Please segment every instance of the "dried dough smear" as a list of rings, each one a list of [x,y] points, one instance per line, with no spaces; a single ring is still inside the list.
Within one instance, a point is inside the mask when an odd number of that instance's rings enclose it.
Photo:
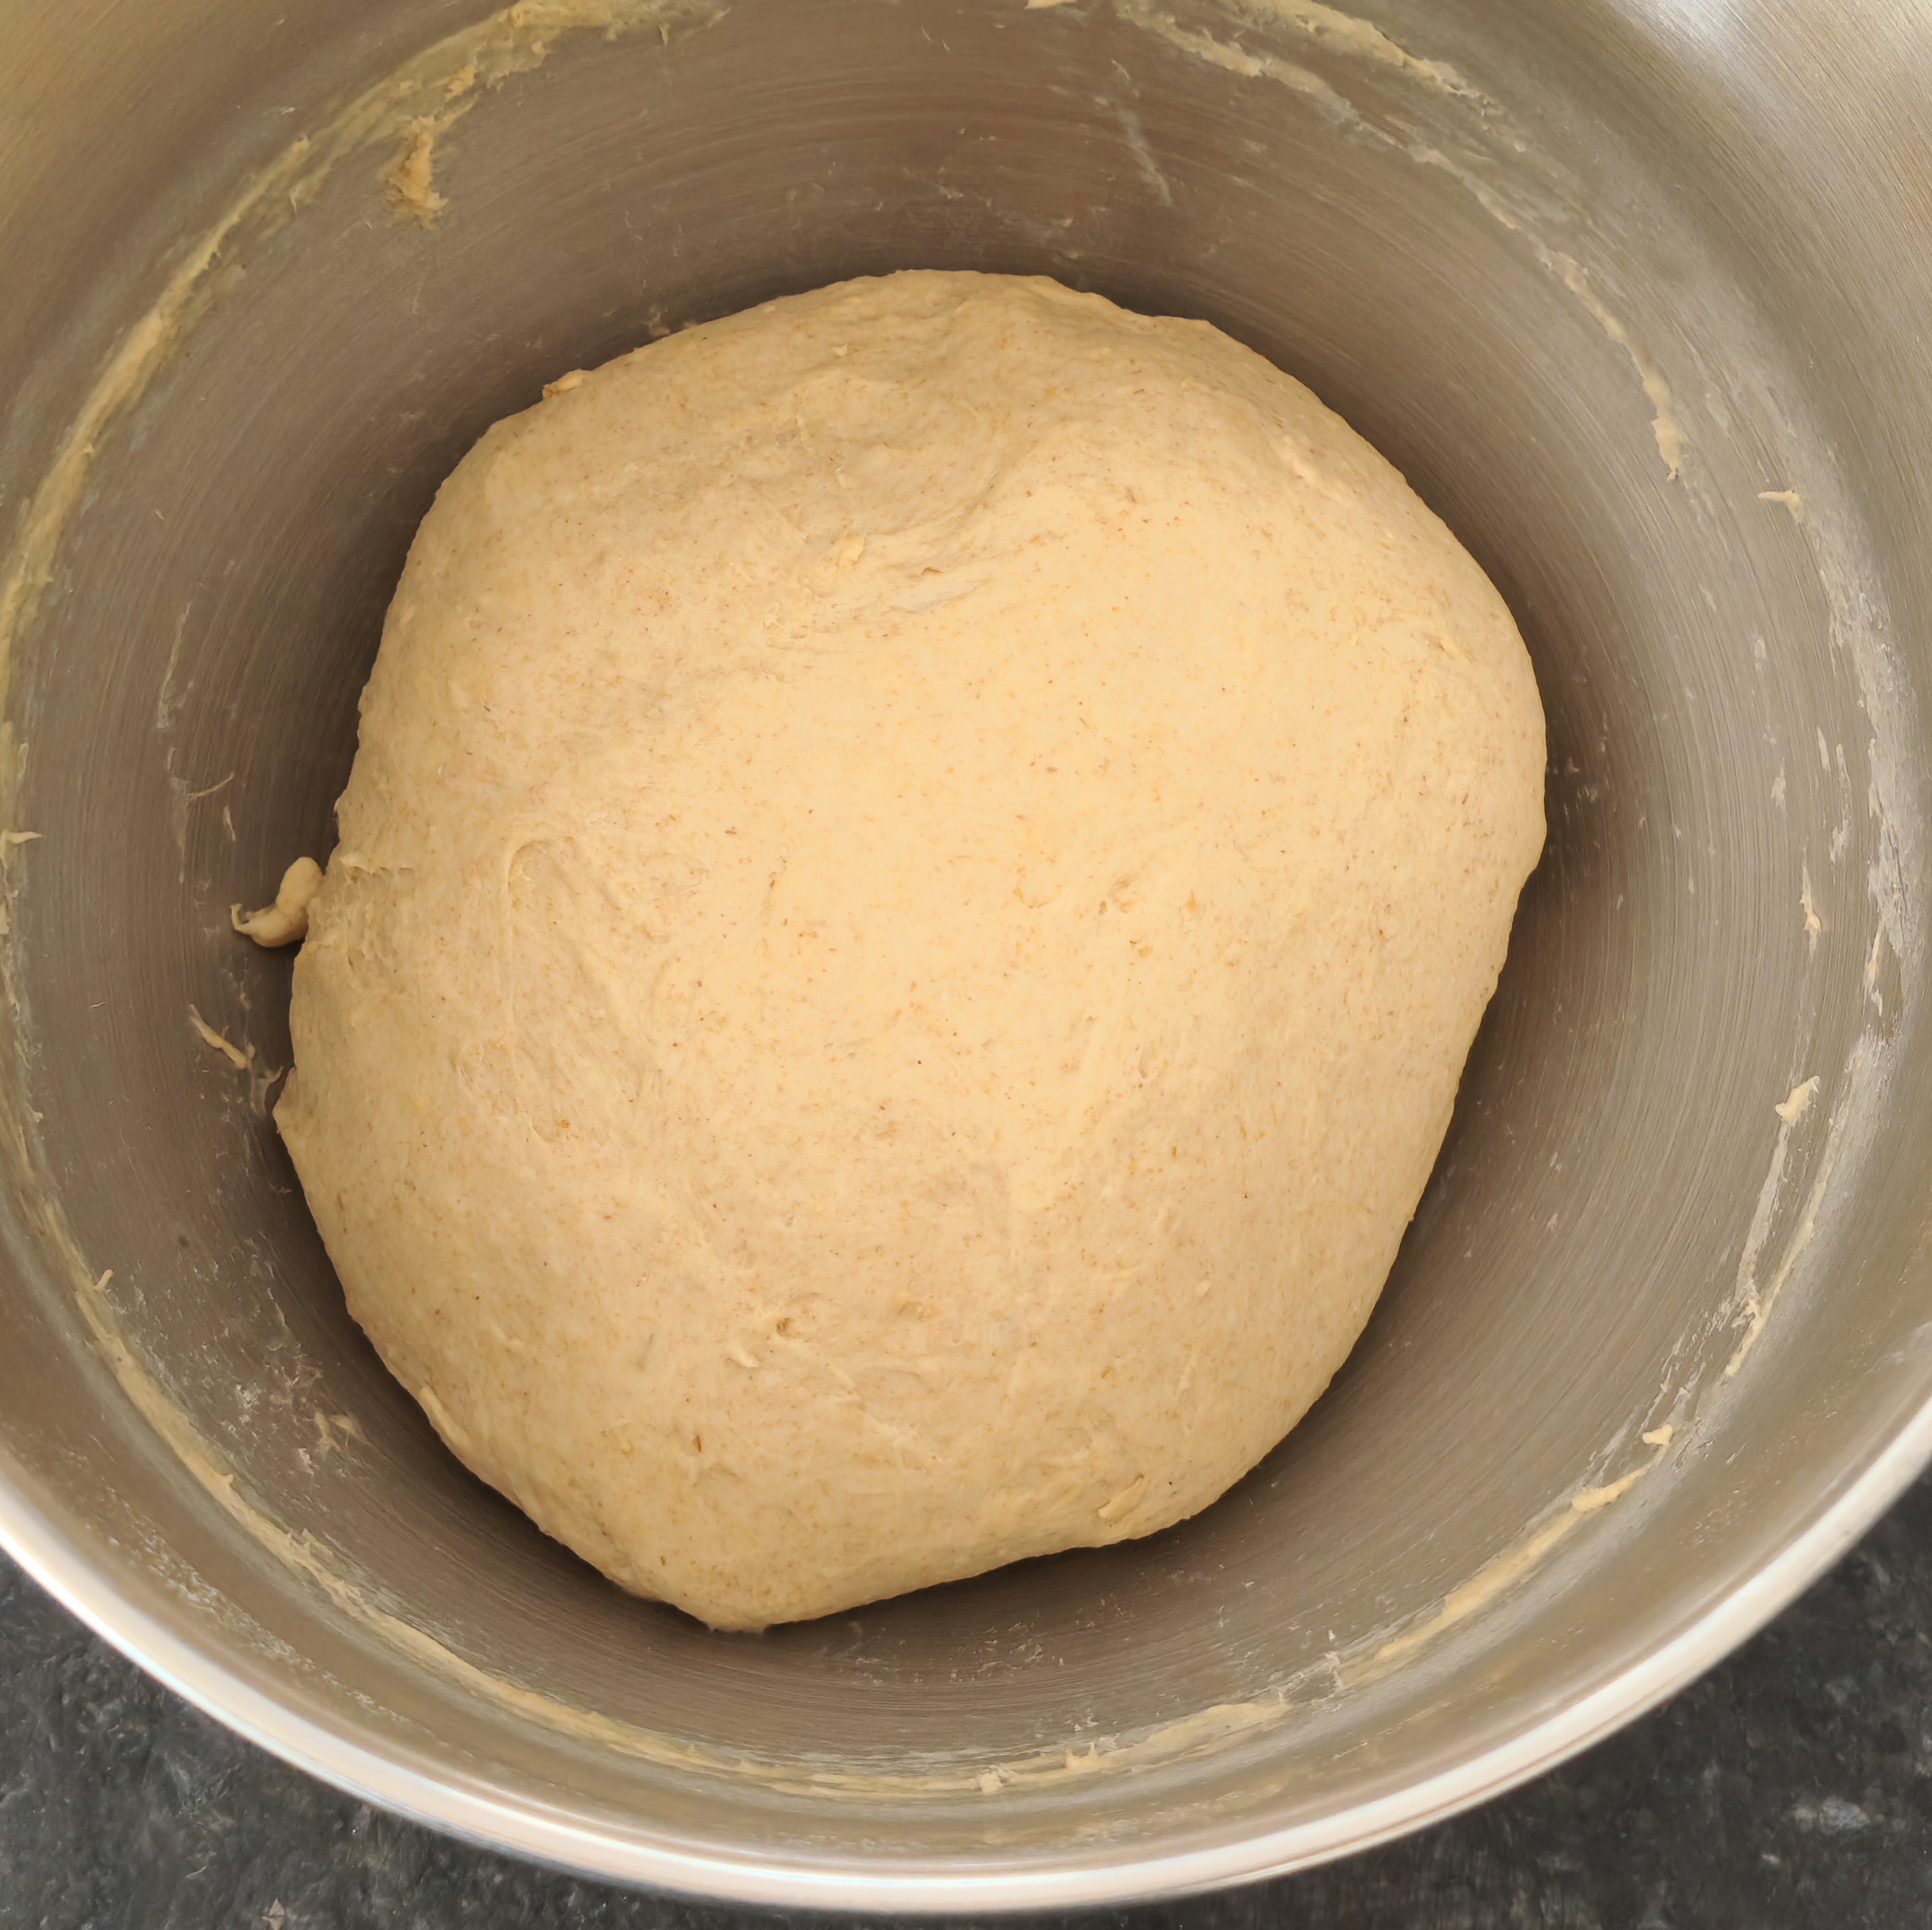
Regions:
[[[834,287],[676,335],[587,374],[490,431],[445,484],[414,543],[362,704],[361,744],[294,983],[296,1073],[276,1112],[356,1318],[463,1460],[622,1584],[731,1628],[817,1615],[1043,1552],[1145,1535],[1205,1507],[1279,1440],[1328,1383],[1366,1320],[1429,1174],[1542,836],[1543,716],[1526,650],[1496,591],[1394,470],[1300,386],[1204,323],[1143,318],[1042,280],[916,272]]]

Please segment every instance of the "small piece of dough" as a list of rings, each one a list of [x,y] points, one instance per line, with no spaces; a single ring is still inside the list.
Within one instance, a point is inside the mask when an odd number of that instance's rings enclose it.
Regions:
[[[323,869],[311,857],[297,858],[284,872],[274,904],[244,916],[241,904],[231,905],[231,922],[235,929],[266,948],[283,947],[304,938],[308,929],[310,905],[323,883]]]
[[[191,1029],[202,1042],[223,1055],[236,1069],[246,1071],[252,1069],[254,1049],[238,1047],[221,1031],[209,1025],[192,1004],[188,1007]]]
[[[595,371],[489,431],[445,484],[414,542],[367,691],[336,854],[294,973],[295,1073],[275,1113],[357,1318],[466,1463],[623,1585],[731,1628],[814,1616],[1049,1550],[1148,1534],[1205,1506],[1268,1451],[1323,1389],[1366,1319],[1432,1166],[1543,831],[1544,722],[1528,656],[1496,590],[1394,470],[1300,386],[1204,323],[1140,317],[1044,281],[918,272],[830,288],[673,335]]]

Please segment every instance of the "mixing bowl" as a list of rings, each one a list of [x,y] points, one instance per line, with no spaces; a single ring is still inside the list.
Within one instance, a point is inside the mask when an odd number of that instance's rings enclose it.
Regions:
[[[126,0],[104,11],[11,0],[0,93],[4,765],[0,1536],[72,1608],[185,1694],[282,1755],[366,1797],[481,1841],[604,1876],[748,1900],[982,1909],[1174,1892],[1330,1856],[1472,1802],[1574,1751],[1683,1682],[1770,1615],[1874,1517],[1932,1446],[1932,1174],[1924,924],[1932,308],[1932,15],[1850,0],[1362,0],[1360,16],[1296,0],[544,0],[486,16],[478,0]],[[472,439],[562,372],[781,293],[909,265],[1042,272],[1142,309],[1207,317],[1304,380],[1392,458],[1491,573],[1524,630],[1549,714],[1549,837],[1436,1175],[1370,1330],[1312,1417],[1217,1506],[1154,1540],[1067,1555],[762,1637],[722,1636],[610,1587],[462,1472],[352,1326],[266,1111],[287,1056],[287,966],[229,929],[297,854],[326,854],[381,616],[418,518]]]

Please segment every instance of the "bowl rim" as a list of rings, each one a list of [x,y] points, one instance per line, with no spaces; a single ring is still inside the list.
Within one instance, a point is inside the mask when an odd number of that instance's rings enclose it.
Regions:
[[[1451,1817],[1530,1780],[1606,1736],[1686,1685],[1761,1628],[1856,1542],[1932,1460],[1932,1399],[1928,1399],[1812,1522],[1688,1626],[1627,1664],[1608,1681],[1504,1742],[1403,1789],[1311,1820],[1208,1847],[1084,1859],[1064,1851],[1034,1867],[974,1872],[949,1859],[839,1868],[641,1842],[451,1785],[395,1759],[393,1753],[302,1715],[191,1638],[122,1597],[106,1568],[86,1558],[0,1466],[0,1544],[33,1580],[100,1638],[202,1713],[288,1764],[358,1799],[483,1848],[602,1882],[727,1904],[918,1913],[1120,1905],[1256,1882],[1354,1854]]]

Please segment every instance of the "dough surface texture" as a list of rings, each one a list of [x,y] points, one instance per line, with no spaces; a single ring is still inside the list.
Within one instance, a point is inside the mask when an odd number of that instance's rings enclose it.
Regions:
[[[1142,318],[1043,281],[918,272],[834,287],[691,329],[550,386],[541,404],[492,428],[445,483],[413,544],[362,701],[360,746],[294,982],[296,1067],[276,1115],[356,1318],[460,1459],[619,1583],[729,1628],[815,1616],[1047,1551],[1144,1535],[1203,1508],[1268,1451],[1322,1391],[1362,1329],[1428,1176],[1543,833],[1544,719],[1528,656],[1495,589],[1394,470],[1303,387],[1203,323]]]

